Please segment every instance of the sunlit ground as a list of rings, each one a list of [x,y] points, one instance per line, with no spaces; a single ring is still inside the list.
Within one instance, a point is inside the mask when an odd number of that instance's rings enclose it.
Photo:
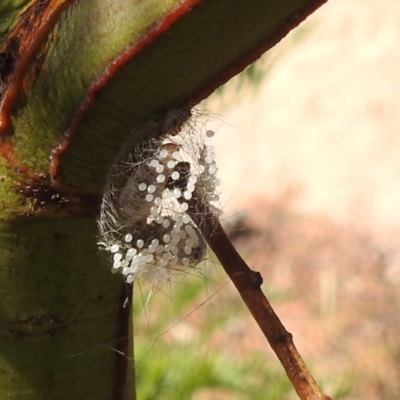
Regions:
[[[217,133],[214,139],[220,170],[222,201],[227,226],[239,232],[235,244],[249,264],[263,273],[266,292],[294,339],[311,370],[326,392],[336,399],[390,400],[400,398],[400,87],[400,3],[395,0],[376,1],[370,0],[332,0],[278,46],[272,68],[257,89],[246,87],[235,98],[235,83],[207,103],[208,109],[223,116],[225,123],[215,122]],[[145,313],[138,311],[138,361],[139,387],[145,399],[296,399],[273,355],[233,289],[217,266],[210,262],[201,274],[173,287],[168,285],[150,301]]]

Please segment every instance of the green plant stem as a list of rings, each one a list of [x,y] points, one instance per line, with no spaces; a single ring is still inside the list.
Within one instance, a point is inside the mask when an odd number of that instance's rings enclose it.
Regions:
[[[124,393],[126,371],[132,358],[128,344],[131,340],[129,308],[122,307],[130,292],[118,276],[111,276],[108,268],[102,263],[96,245],[96,222],[94,217],[32,218],[26,217],[0,223],[0,366],[0,398],[14,400],[60,400],[83,399],[87,400],[128,399]]]

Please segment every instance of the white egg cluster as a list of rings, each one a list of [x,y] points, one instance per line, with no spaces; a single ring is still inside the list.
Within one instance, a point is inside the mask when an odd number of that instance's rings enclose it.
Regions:
[[[201,231],[190,216],[202,212],[206,209],[217,217],[222,213],[216,204],[220,200],[215,188],[220,184],[216,176],[217,169],[213,147],[206,144],[208,138],[213,136],[214,132],[210,130],[203,132],[192,129],[183,129],[178,133],[150,143],[148,147],[135,155],[135,163],[125,163],[123,168],[124,182],[121,188],[111,186],[105,191],[99,222],[101,240],[99,244],[111,253],[113,261],[112,272],[121,272],[129,284],[137,277],[142,276],[153,282],[162,283],[169,279],[173,271],[182,271],[199,263],[205,256],[206,244]]]

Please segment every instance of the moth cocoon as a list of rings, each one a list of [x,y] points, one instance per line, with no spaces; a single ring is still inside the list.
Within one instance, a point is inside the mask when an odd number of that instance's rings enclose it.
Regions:
[[[171,274],[182,272],[196,265],[205,258],[206,243],[199,227],[195,225],[188,212],[200,214],[206,209],[217,217],[222,213],[214,200],[218,199],[217,186],[219,182],[215,177],[217,170],[213,148],[206,142],[215,132],[205,129],[205,124],[191,119],[185,122],[187,114],[176,110],[162,122],[145,128],[165,133],[158,139],[153,139],[132,150],[125,160],[118,160],[110,175],[103,197],[98,225],[100,238],[98,244],[112,255],[112,272],[120,272],[126,281],[131,284],[139,275],[154,282],[162,283],[170,278]]]

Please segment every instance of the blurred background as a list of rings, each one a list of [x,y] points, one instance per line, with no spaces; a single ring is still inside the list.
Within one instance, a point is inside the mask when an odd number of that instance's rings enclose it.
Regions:
[[[326,393],[336,399],[391,400],[400,399],[400,65],[400,3],[395,0],[331,0],[255,64],[215,93],[202,105],[217,115],[209,124],[217,131],[212,143],[216,148],[225,224],[235,245],[252,269],[260,271],[264,278],[263,288],[313,374]],[[297,399],[281,367],[230,283],[211,257],[195,274],[167,285],[147,302],[148,289],[136,290],[136,349],[139,399],[235,399]]]

